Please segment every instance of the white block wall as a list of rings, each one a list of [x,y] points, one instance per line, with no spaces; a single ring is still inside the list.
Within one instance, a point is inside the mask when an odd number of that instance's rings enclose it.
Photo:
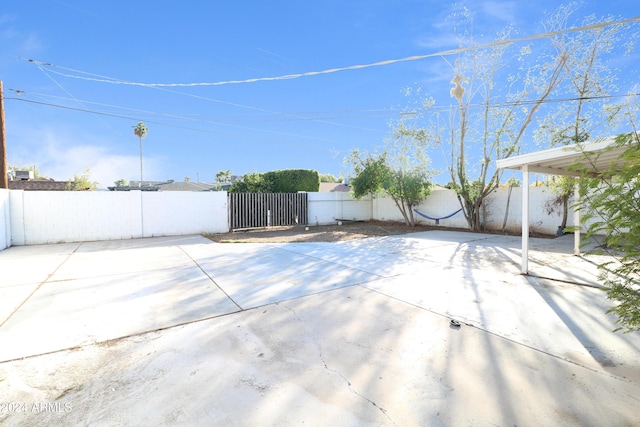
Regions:
[[[530,187],[529,192],[529,209],[530,231],[548,234],[555,234],[561,222],[561,212],[558,208],[550,215],[545,206],[547,201],[555,197],[549,188],[541,187]],[[455,212],[460,208],[460,204],[454,191],[446,189],[439,188],[433,190],[429,197],[416,209],[430,217],[441,218]],[[488,197],[486,201],[484,221],[488,229],[501,231],[504,218],[508,195],[508,190],[500,188]],[[516,187],[512,192],[509,204],[506,229],[516,233],[521,230],[522,206],[522,188]],[[402,215],[391,198],[373,200],[373,212],[372,219],[387,221],[403,221]],[[439,221],[441,227],[458,228],[469,228],[463,213],[460,212],[450,218]],[[435,221],[423,218],[416,214],[415,218],[418,224],[435,225]],[[573,212],[570,201],[567,226],[573,225]],[[583,230],[587,226],[583,224]]]
[[[25,233],[24,210],[24,191],[20,190],[10,190],[9,205],[10,203],[10,221],[11,245],[26,245]]]
[[[144,237],[209,233],[228,232],[227,192],[142,192],[143,229]]]
[[[438,188],[433,190],[426,200],[419,206],[415,209],[433,218],[440,218],[447,216],[460,209],[460,205],[454,192],[450,190]],[[394,221],[403,222],[404,220],[400,211],[391,198],[374,199],[373,208],[373,219],[384,221]],[[463,214],[461,212],[449,218],[441,220],[439,225],[444,227],[457,228],[467,228],[468,226]],[[414,218],[418,224],[435,225],[435,221],[426,219],[415,213]]]
[[[338,220],[369,220],[373,218],[372,209],[372,201],[370,197],[366,197],[361,200],[354,199],[348,192],[316,192],[314,193],[308,193],[309,209],[308,223],[312,225],[319,225],[334,224]]]
[[[11,244],[16,245],[24,245],[86,241],[123,239],[172,235],[197,234],[205,232],[224,232],[228,230],[228,222],[226,210],[226,192],[210,192],[194,193],[172,192],[153,193],[137,191],[123,192],[75,192],[71,191],[57,192],[12,190],[10,199],[11,205]]]
[[[13,229],[23,231],[13,236],[13,244],[21,245],[100,240],[123,239],[141,237],[140,192],[115,192],[110,194],[105,192],[77,192],[13,191],[12,208]]]
[[[537,232],[549,234],[555,234],[562,221],[562,213],[561,208],[555,208],[551,214],[547,213],[546,202],[556,197],[554,193],[548,188],[544,187],[531,187],[529,190],[529,224],[531,232]],[[499,189],[488,198],[486,209],[488,215],[486,219],[486,226],[490,229],[501,229],[503,224],[508,192],[508,189]],[[512,192],[510,202],[506,228],[508,231],[517,232],[521,230],[522,225],[522,187],[515,187]],[[569,205],[568,219],[567,226],[573,226],[573,210],[571,207],[572,202],[570,200]]]
[[[404,222],[403,218],[399,210],[391,198],[365,198],[361,200],[353,199],[349,193],[339,193],[309,193],[309,224],[333,224],[337,219],[358,220],[374,220]],[[529,192],[530,231],[554,235],[561,222],[561,209],[557,209],[549,215],[545,203],[556,196],[547,187],[530,187]],[[460,204],[454,191],[437,187],[416,210],[434,218],[442,218],[460,210]],[[500,188],[487,198],[483,218],[488,229],[501,231],[508,197],[508,189]],[[521,230],[522,206],[522,188],[517,187],[512,190],[507,218],[506,230],[517,233]],[[452,228],[469,228],[463,212],[459,212],[450,218],[440,220],[438,226]],[[436,225],[434,221],[414,214],[417,224]],[[573,225],[573,211],[569,205],[567,226]],[[582,229],[587,229],[584,223]]]
[[[438,188],[433,190],[427,199],[416,209],[419,211],[433,218],[441,218],[452,214],[460,209],[460,204],[454,191],[442,188]],[[450,218],[439,220],[440,226],[455,228],[468,228],[468,224],[462,212],[459,212]],[[415,218],[422,224],[435,225],[435,221],[427,219],[415,214]]]
[[[3,250],[11,245],[11,228],[10,205],[10,191],[6,189],[0,189],[0,250]]]
[[[227,192],[58,192],[10,190],[0,190],[0,250],[12,245],[25,245],[67,242],[124,239],[144,237],[228,232]],[[357,201],[348,193],[334,192],[330,193],[309,193],[309,224],[332,224],[339,220],[361,220],[404,221],[391,198],[365,198]],[[555,195],[547,188],[533,186],[530,190],[530,230],[554,235],[561,221],[560,209],[549,215],[544,204]],[[436,189],[417,209],[431,217],[444,217],[458,210],[460,205],[454,192],[446,189]],[[501,230],[507,199],[507,189],[499,189],[488,198],[484,219],[488,229]],[[514,188],[510,200],[507,229],[517,233],[521,230],[522,188]],[[463,214],[459,213],[451,218],[440,220],[440,227],[468,228]],[[416,216],[417,222],[435,226],[435,221]],[[568,225],[573,225],[573,210],[569,210]]]

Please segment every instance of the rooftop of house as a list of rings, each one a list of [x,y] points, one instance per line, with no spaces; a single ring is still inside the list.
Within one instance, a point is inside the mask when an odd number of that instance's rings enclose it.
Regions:
[[[191,182],[193,181],[178,182],[171,180],[166,181],[143,181],[141,186],[139,186],[139,181],[133,181],[129,182],[129,185],[123,186],[117,186],[107,187],[111,191],[131,191],[135,190],[148,191],[216,191],[219,189],[217,183],[203,182]]]
[[[7,175],[8,179],[8,189],[13,190],[38,191],[66,191],[69,183],[68,181],[56,181],[55,179],[49,178],[36,177],[34,171],[30,170],[10,170]]]
[[[185,182],[178,182],[171,180],[166,181],[143,181],[141,186],[138,185],[139,181],[130,181],[128,186],[119,186],[107,187],[112,191],[130,191],[134,190],[149,191],[213,191],[228,190],[230,183],[200,182],[187,181]],[[342,183],[331,183],[321,182],[319,192],[348,192],[352,189],[349,186]]]
[[[348,192],[352,189],[349,186],[342,183],[335,183],[321,182],[320,185],[319,191],[322,192]]]
[[[156,184],[159,188],[159,191],[218,191],[218,183],[200,182],[194,182],[190,181],[184,182],[167,181],[167,182]]]
[[[8,181],[8,188],[11,190],[40,191],[63,191],[67,190],[68,181],[56,181],[52,179],[46,179],[38,178],[36,179],[30,179],[26,180],[20,179],[13,179]]]

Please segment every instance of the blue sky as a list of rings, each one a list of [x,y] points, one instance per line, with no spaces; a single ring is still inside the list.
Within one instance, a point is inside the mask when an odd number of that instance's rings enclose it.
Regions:
[[[434,53],[459,47],[450,16],[456,9],[453,3],[427,0],[347,1],[246,1],[222,2],[128,1],[90,2],[74,0],[4,1],[0,13],[0,77],[4,86],[8,163],[13,164],[35,164],[46,175],[63,181],[90,168],[92,178],[104,188],[118,179],[139,179],[139,145],[131,127],[143,120],[150,130],[143,144],[144,178],[149,180],[184,179],[214,181],[217,171],[228,169],[234,174],[292,168],[313,169],[338,176],[347,170],[343,159],[355,148],[369,150],[380,145],[389,132],[389,124],[408,103],[402,89],[419,86],[441,106],[450,106],[451,68],[439,57],[290,79],[188,87],[150,87],[99,82],[108,78],[140,83],[191,83],[241,81],[257,78],[276,77]],[[543,32],[543,13],[557,8],[558,1],[469,1],[467,5],[475,17],[474,32],[480,39],[491,40],[498,29],[513,23],[519,37]],[[640,15],[640,5],[634,0],[593,0],[580,3],[576,19],[591,14],[628,18]],[[638,83],[638,56],[624,63],[626,84]],[[443,149],[435,149],[431,154],[433,168],[445,171],[447,156]],[[448,178],[444,173],[435,180],[445,184]],[[53,65],[41,67],[27,58]]]

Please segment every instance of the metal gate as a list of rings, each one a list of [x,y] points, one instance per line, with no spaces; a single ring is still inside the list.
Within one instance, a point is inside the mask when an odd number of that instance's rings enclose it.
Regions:
[[[293,225],[308,225],[308,193],[228,193],[228,199],[229,223],[232,230],[236,229]]]

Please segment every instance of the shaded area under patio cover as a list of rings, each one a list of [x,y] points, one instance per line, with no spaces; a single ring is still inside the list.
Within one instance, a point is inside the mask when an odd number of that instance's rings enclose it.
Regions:
[[[621,167],[620,156],[627,146],[617,146],[614,138],[607,138],[606,140],[577,145],[564,146],[497,160],[497,168],[502,169],[520,170],[523,174],[522,219],[522,251],[521,270],[522,274],[529,274],[528,261],[529,235],[529,173],[538,173],[567,176],[587,176],[598,177],[607,172],[617,165]],[[574,224],[576,228],[574,235],[574,255],[580,255],[580,210],[574,210]],[[575,170],[576,164],[588,160],[588,170]],[[576,189],[575,197],[577,201],[579,196]]]

